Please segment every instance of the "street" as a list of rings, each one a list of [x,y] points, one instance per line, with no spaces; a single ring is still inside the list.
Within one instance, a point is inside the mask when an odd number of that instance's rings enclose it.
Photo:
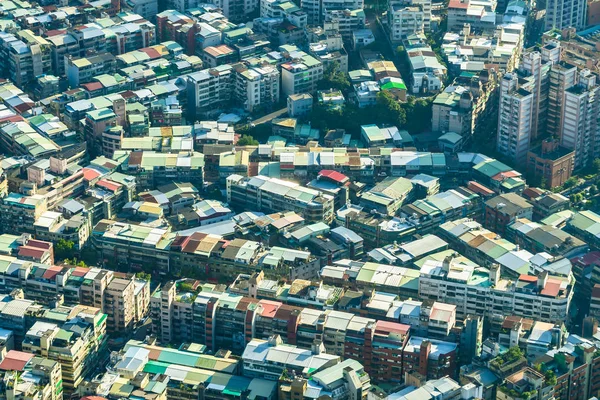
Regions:
[[[253,125],[257,125],[265,123],[270,121],[283,115],[287,113],[287,107],[286,107],[266,115],[251,122]]]

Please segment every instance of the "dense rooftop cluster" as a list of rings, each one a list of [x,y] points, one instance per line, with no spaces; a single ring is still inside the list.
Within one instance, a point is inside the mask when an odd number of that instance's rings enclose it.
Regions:
[[[236,0],[207,3],[191,0],[55,1],[0,0],[0,399],[289,400],[410,400],[415,399],[586,400],[600,395],[600,208],[598,181],[600,176],[599,1],[548,0],[545,5],[530,1],[458,0],[393,0],[366,5],[363,0]]]

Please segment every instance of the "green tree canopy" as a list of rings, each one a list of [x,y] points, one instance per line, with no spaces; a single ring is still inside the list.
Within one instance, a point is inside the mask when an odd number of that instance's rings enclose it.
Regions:
[[[64,239],[60,239],[54,246],[54,252],[56,260],[62,260],[66,259],[73,258],[75,254],[74,241],[68,241]]]
[[[82,267],[88,267],[88,265],[83,261],[76,258],[69,259],[67,258],[62,261],[66,264],[69,265],[70,265]]]
[[[406,122],[405,129],[412,134],[424,132],[429,129],[432,116],[432,99],[418,99],[415,101],[414,97],[409,97],[408,101],[402,104],[402,108],[404,109],[406,117]]]
[[[565,182],[563,186],[565,189],[570,188],[574,186],[578,183],[578,181],[575,177],[571,177],[566,181]]]
[[[242,135],[240,139],[238,140],[237,145],[242,146],[252,145],[255,146],[259,145],[259,142],[256,140],[250,135]]]
[[[328,65],[323,74],[323,78],[317,83],[317,89],[322,90],[335,89],[340,91],[345,92],[350,89],[351,85],[350,81],[347,74],[343,72],[339,71],[339,63],[337,61]]]
[[[143,272],[138,272],[135,274],[136,278],[147,281],[149,281],[151,280],[151,276],[149,273]]]
[[[592,172],[595,174],[599,174],[600,172],[600,158],[597,158],[593,160],[592,167]]]
[[[376,114],[375,121],[379,121],[396,126],[399,128],[403,127],[406,123],[406,112],[396,98],[388,91],[380,91],[377,95],[377,105],[375,109]]]

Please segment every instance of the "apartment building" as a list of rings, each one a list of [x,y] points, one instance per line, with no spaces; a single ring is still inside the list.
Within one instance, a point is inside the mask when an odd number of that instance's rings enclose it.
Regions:
[[[245,110],[251,112],[260,109],[268,110],[278,102],[280,97],[280,88],[279,84],[280,78],[280,72],[275,68],[270,66],[256,67],[249,67],[241,63],[232,66],[235,72],[234,79],[234,95],[237,101],[243,106]]]
[[[558,44],[553,42],[547,44],[539,49],[538,48],[525,50],[522,56],[522,62],[519,68],[519,72],[533,81],[532,91],[534,96],[534,108],[532,126],[532,137],[536,138],[546,132],[547,127],[546,123],[547,119],[549,93],[550,85],[550,69],[553,63],[558,62],[560,57],[560,49]]]
[[[47,265],[52,265],[54,262],[54,251],[52,243],[34,239],[24,233],[17,241],[20,244],[17,254],[19,258],[25,261],[29,261]]]
[[[326,19],[327,12],[334,11],[355,10],[364,9],[364,0],[303,0],[300,4],[301,8],[306,12],[308,19],[308,24],[313,25],[318,25]]]
[[[590,300],[590,316],[594,317],[599,320],[600,320],[600,284],[595,284],[592,290]]]
[[[31,156],[35,158],[46,158],[56,154],[60,151],[60,147],[51,139],[39,133],[27,121],[18,121],[4,124],[0,129],[0,145],[7,151],[16,155],[20,155]]]
[[[395,215],[403,204],[411,198],[413,193],[413,185],[408,179],[401,177],[388,177],[383,180],[367,191],[360,194],[360,205],[364,207],[368,210],[374,210],[383,215]]]
[[[545,25],[546,31],[557,29],[573,28],[580,30],[586,27],[587,5],[587,1],[583,0],[549,0],[546,6]]]
[[[133,13],[137,14],[148,20],[155,18],[158,13],[158,0],[129,0],[128,3],[131,7]]]
[[[64,321],[40,320],[34,322],[26,332],[22,344],[22,351],[44,357],[59,363],[61,367],[63,387],[66,395],[72,395],[88,374],[92,373],[98,365],[107,355],[106,316],[97,309],[92,307],[77,306],[72,309],[57,310],[65,319]]]
[[[527,157],[528,150],[529,152],[532,133],[532,119],[534,108],[534,96],[530,88],[522,87],[523,81],[514,73],[507,73],[502,79],[500,86],[500,96],[498,126],[497,147],[498,151],[515,162],[525,164]]]
[[[136,388],[135,395],[146,398],[152,397],[185,400],[193,396],[208,400],[236,400],[242,392],[250,398],[260,398],[266,400],[276,400],[277,383],[260,378],[248,378],[240,375],[240,361],[226,355],[214,356],[202,354],[204,346],[194,343],[188,343],[178,349],[159,346],[150,340],[144,342],[129,340],[121,352],[115,353],[109,365],[110,372],[100,379],[101,385],[96,384],[98,394],[110,397],[110,393],[123,392],[122,386]],[[144,375],[145,379],[140,382],[139,375]]]
[[[100,135],[101,146],[100,149],[100,154],[109,158],[113,158],[115,151],[120,150],[122,147],[123,140],[125,133],[123,127],[119,126],[108,126]]]
[[[444,80],[447,73],[447,68],[439,62],[430,46],[425,41],[425,36],[419,33],[411,36],[409,46],[406,46],[411,75],[410,89],[413,94],[422,93],[436,92],[442,89],[444,85]]]
[[[103,147],[103,135],[106,130],[113,127],[117,124],[117,114],[108,108],[101,108],[99,109],[93,110],[86,113],[84,123],[83,121],[84,129],[84,136],[89,146],[90,150],[94,152],[93,154],[102,154]]]
[[[231,21],[235,23],[239,23],[244,21],[247,14],[255,12],[259,7],[259,0],[219,0],[214,4],[218,7],[223,10],[223,14]]]
[[[543,36],[543,44],[556,43],[560,46],[561,52],[560,56],[563,61],[580,69],[588,68],[595,73],[599,72],[596,66],[599,56],[599,52],[595,45],[597,41],[597,37],[598,33],[594,30],[582,31],[575,28],[566,28],[559,31],[551,31]]]
[[[400,43],[409,36],[418,33],[424,33],[429,31],[431,27],[431,0],[410,0],[408,1],[393,1],[389,2],[388,14],[388,18],[387,22],[389,27],[391,42]]]
[[[148,47],[156,44],[156,39],[155,34],[156,30],[155,25],[141,18],[131,22],[127,22],[102,29],[106,37],[106,52],[116,55],[123,54],[142,48]],[[133,14],[129,14],[127,17],[133,16]]]
[[[191,183],[198,187],[202,187],[204,179],[204,155],[198,152],[178,153],[160,153],[153,151],[139,151],[129,152],[115,151],[115,159],[127,154],[128,156],[122,167],[127,174],[135,177],[140,190],[145,190],[152,189],[158,186],[171,183],[175,180],[182,182]]]
[[[302,94],[298,94],[292,95],[287,97],[287,103],[288,115],[293,118],[298,117],[309,114],[312,109],[313,105],[313,96],[307,93]]]
[[[432,131],[439,132],[454,132],[466,138],[470,137],[473,132],[475,123],[473,97],[469,88],[458,86],[450,86],[441,93],[435,97],[432,107]]]
[[[469,24],[471,29],[482,31],[493,31],[496,26],[496,8],[497,2],[490,0],[451,0],[448,6],[448,31],[459,31],[463,28],[465,24]]]
[[[301,0],[300,5],[302,9],[306,12],[307,16],[307,23],[310,25],[318,25],[321,21],[321,14],[322,16],[321,7],[321,0]]]
[[[408,341],[403,352],[403,366],[405,372],[416,371],[424,377],[428,379],[439,379],[445,376],[454,376],[456,369],[456,362],[457,344],[453,343],[413,336]]]
[[[215,46],[211,46],[204,48],[202,55],[203,66],[210,68],[215,68],[222,65],[227,64],[231,64],[239,60],[237,52],[232,48],[224,44],[222,44]]]
[[[227,201],[233,206],[253,207],[257,210],[270,212],[287,211],[294,211],[302,215],[309,222],[323,221],[329,223],[333,220],[334,202],[333,196],[327,195],[315,190],[309,189],[292,182],[261,176],[250,178],[245,178],[239,175],[232,175],[227,178]]]
[[[260,2],[260,18],[274,19],[275,18],[280,19],[285,19],[289,15],[295,12],[300,10],[300,8],[294,4],[286,0],[264,0]],[[307,25],[305,24],[299,28],[303,28]]]
[[[517,346],[527,353],[529,357],[537,357],[547,352],[552,349],[561,347],[565,344],[567,333],[564,325],[558,325],[537,321],[531,319],[513,316],[506,316],[503,321],[497,321],[501,327],[497,337],[498,343],[503,346],[512,347]]]
[[[533,219],[533,205],[517,194],[511,193],[507,193],[495,197],[485,202],[485,213],[484,226],[494,232],[505,237],[507,227],[518,219],[521,218]]]
[[[579,398],[586,398],[597,395],[600,389],[600,360],[597,341],[587,339],[571,333],[567,338],[566,343],[560,348],[551,350],[536,359],[536,364],[540,365],[542,374],[548,371],[553,371],[556,380],[554,387],[554,399],[565,400]]]
[[[496,315],[513,315],[534,318],[544,322],[561,322],[565,320],[573,293],[572,284],[568,278],[550,275],[545,271],[538,276],[522,275],[515,281],[500,278],[500,269],[497,265],[490,268],[479,267],[475,264],[466,264],[455,257],[450,256],[442,261],[428,260],[422,265],[419,280],[419,298],[429,299],[457,305],[457,316],[476,315],[481,315],[489,317]]]
[[[2,232],[10,233],[23,232],[34,233],[34,224],[38,219],[47,209],[46,199],[41,195],[26,196],[16,193],[10,193],[3,198],[0,204],[0,220],[2,224]]]
[[[566,225],[565,230],[572,233],[588,244],[594,249],[600,248],[600,242],[598,237],[593,233],[600,222],[600,216],[589,209],[584,211],[580,211],[570,215],[570,217],[566,219]]]
[[[322,14],[321,19],[328,11],[339,10],[349,10],[364,9],[364,0],[320,0],[321,4],[321,10]]]
[[[136,182],[135,178],[117,173],[113,173],[108,177],[98,180],[94,186],[87,189],[84,197],[85,201],[84,204],[88,217],[90,217],[93,224],[104,218],[110,219],[115,217],[120,212],[124,205],[132,200],[136,187]]]
[[[388,24],[390,28],[390,38],[393,43],[401,43],[403,39],[415,33],[420,33],[424,32],[424,20],[425,18],[423,9],[417,5],[406,5],[395,3],[390,3],[390,7],[388,11]]]
[[[21,30],[15,35],[4,33],[0,38],[3,47],[4,57],[2,61],[3,66],[7,71],[8,75],[17,87],[23,88],[34,80],[38,76],[45,74],[50,74],[52,70],[51,49],[48,41],[30,30]]]
[[[188,336],[173,332],[173,330],[180,329],[187,327],[191,319],[191,302],[179,301],[183,298],[176,298],[176,284],[173,282],[169,282],[153,294],[150,300],[150,314],[153,324],[153,333],[161,343],[169,343],[177,339],[186,340]],[[173,304],[177,301],[177,307]],[[173,321],[179,321],[176,325]]]
[[[442,377],[455,372],[457,344],[432,340],[431,349],[420,354],[415,343],[424,339],[415,337],[412,342],[409,335],[410,326],[394,322],[380,321],[345,312],[329,310],[321,311],[287,305],[277,301],[245,297],[235,294],[215,291],[212,285],[200,285],[191,282],[192,292],[178,291],[172,292],[173,286],[165,287],[171,294],[155,294],[153,321],[156,332],[162,340],[185,341],[192,337],[211,349],[226,348],[243,357],[245,374],[251,378],[260,373],[265,379],[277,379],[285,365],[272,363],[267,352],[288,353],[288,372],[299,370],[312,356],[314,369],[326,368],[341,358],[354,359],[363,364],[366,371],[378,382],[401,381],[404,372],[411,370],[416,366],[409,361],[409,355],[426,363],[426,376]],[[170,318],[179,318],[181,327],[169,323]],[[293,361],[302,354],[303,361]],[[280,340],[287,344],[285,348],[280,346]],[[169,334],[161,328],[171,328]],[[366,348],[374,351],[365,353]]]
[[[281,65],[281,91],[284,96],[288,96],[303,93],[307,93],[312,94],[316,92],[317,84],[323,77],[323,64],[318,60],[303,52],[299,51],[292,55],[293,60],[285,63]]]
[[[507,231],[507,235],[520,246],[518,248],[533,252],[545,253],[557,258],[557,266],[561,263],[569,267],[567,260],[558,257],[572,258],[585,254],[589,249],[588,245],[579,239],[560,229],[553,226],[538,226],[538,224],[525,219],[521,219],[511,225]]]
[[[199,200],[199,194],[198,189],[191,184],[187,183],[181,183],[177,182],[159,187],[155,190],[139,193],[139,197],[144,201],[154,203],[160,206],[164,211],[165,215],[174,214],[181,210],[191,206]]]
[[[287,279],[314,279],[318,274],[320,266],[320,260],[308,251],[276,247],[266,247],[260,243],[242,239],[226,240],[216,235],[206,234],[197,232],[189,236],[179,236],[171,243],[171,268],[178,270],[184,270],[191,264],[200,263],[205,265],[205,272],[208,277],[216,280],[224,278],[233,279],[240,273],[248,273],[258,269],[264,270],[266,275],[271,278],[276,279],[283,277]]]
[[[50,44],[52,61],[52,70],[55,76],[62,76],[66,73],[65,62],[65,58],[74,57],[79,57],[81,52],[80,45],[76,38],[69,33],[65,33],[48,37],[47,40]]]
[[[325,353],[324,349],[320,344],[315,344],[312,349],[302,349],[295,346],[284,344],[280,336],[273,336],[267,340],[261,339],[253,339],[247,344],[241,357],[243,361],[243,375],[250,378],[261,378],[271,380],[278,380],[285,369],[289,373],[301,376],[306,372],[306,368],[310,368],[312,374],[316,373],[335,365],[341,362],[341,357]],[[284,362],[278,362],[273,359],[275,354],[281,355]]]
[[[545,139],[541,144],[530,149],[528,153],[527,166],[527,171],[533,176],[537,177],[541,182],[545,182],[546,187],[550,189],[561,186],[570,178],[573,172],[575,163],[575,152],[561,145],[559,140]]]
[[[324,22],[326,26],[330,24],[335,27],[345,41],[350,41],[354,32],[366,27],[366,16],[363,9],[345,10],[330,10],[326,12]]]
[[[92,230],[92,243],[101,254],[104,262],[114,263],[136,269],[146,269],[151,268],[155,273],[166,275],[170,272],[168,246],[171,242],[168,238],[168,232],[162,229],[130,224],[111,220],[101,220]]]
[[[133,329],[136,305],[134,297],[135,287],[135,283],[133,279],[113,278],[104,291],[104,311],[107,315],[107,326],[110,327],[109,332],[126,332]]]
[[[105,52],[86,57],[80,58],[66,57],[64,61],[64,66],[69,84],[70,88],[77,88],[82,84],[91,82],[94,77],[104,74],[115,74],[117,66],[117,61],[115,57],[112,53]]]
[[[90,23],[74,27],[68,31],[78,42],[80,49],[80,54],[78,55],[84,57],[96,53],[102,53],[107,51],[106,46],[107,38],[100,25],[94,23]],[[110,53],[114,55],[118,53]]]
[[[576,84],[577,80],[578,71],[577,67],[568,63],[563,61],[553,63],[550,69],[549,78],[547,124],[547,133],[556,137],[561,138],[564,118],[564,104],[565,92]]]
[[[503,400],[509,400],[517,398],[524,397],[533,392],[538,393],[538,398],[543,399],[549,399],[553,398],[553,388],[548,379],[541,373],[529,367],[526,367],[506,377],[505,384],[498,387],[497,398]]]
[[[8,293],[14,289],[22,289],[25,298],[45,305],[52,304],[58,297],[63,296],[65,304],[72,305],[80,304],[84,306],[96,307],[111,317],[106,319],[106,327],[109,332],[122,332],[131,328],[133,324],[142,320],[147,314],[149,302],[149,283],[135,278],[133,276],[117,278],[112,271],[96,268],[46,265],[35,261],[32,263],[22,259],[9,256],[2,256],[0,264],[11,265],[19,272],[18,276],[12,276],[8,273],[0,274],[0,280],[5,288],[3,292]]]
[[[564,93],[561,136],[561,145],[574,152],[574,168],[579,169],[591,166],[593,161],[600,153],[600,140],[598,136],[600,129],[599,123],[600,107],[600,87],[596,81],[596,75],[586,69],[579,71],[578,84],[567,89]]]
[[[10,350],[3,355],[2,363],[0,361],[0,382],[4,385],[5,391],[4,396],[8,398],[35,398],[45,400],[59,400],[63,398],[63,389],[61,365],[54,360],[14,350]]]
[[[199,113],[223,105],[231,100],[234,86],[233,71],[231,65],[224,65],[214,68],[204,70],[187,76],[190,87],[188,91],[188,106],[192,106],[194,112]]]

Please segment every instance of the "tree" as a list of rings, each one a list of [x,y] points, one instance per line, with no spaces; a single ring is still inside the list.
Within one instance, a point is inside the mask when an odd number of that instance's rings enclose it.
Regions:
[[[260,143],[256,140],[250,135],[242,135],[240,139],[238,140],[237,145],[240,146],[256,146]]]
[[[317,87],[320,90],[336,89],[344,92],[348,90],[351,86],[351,84],[346,73],[339,71],[339,62],[336,61],[328,65],[323,74],[323,78],[318,82]]]
[[[80,251],[80,257],[86,264],[91,265],[97,265],[98,263],[98,255],[95,249],[90,245],[89,245],[85,247]]]
[[[406,116],[406,123],[405,127],[411,134],[424,132],[429,128],[432,115],[432,99],[419,99],[415,101],[413,97],[409,97],[407,102],[402,104],[402,108],[404,109]]]
[[[179,290],[183,292],[192,292],[194,293],[199,291],[199,288],[195,289],[194,288],[192,284],[187,282],[181,282],[179,285]]]
[[[373,117],[374,121],[379,121],[399,127],[403,127],[406,123],[406,113],[398,101],[394,98],[392,94],[387,91],[380,91],[377,95],[377,103]]]
[[[147,281],[150,281],[151,279],[151,275],[147,273],[143,272],[138,272],[135,274],[136,278]]]
[[[574,186],[578,183],[578,181],[575,177],[571,177],[564,183],[563,187],[566,189],[570,188]]]
[[[62,260],[74,257],[75,251],[74,246],[74,242],[63,239],[60,239],[54,247],[54,252],[56,260]]]
[[[69,265],[70,265],[82,267],[88,267],[88,265],[83,261],[78,260],[77,258],[69,259],[67,258],[62,261],[66,264]]]
[[[550,369],[546,371],[544,375],[545,375],[546,383],[551,386],[555,385],[557,380],[556,379],[556,375],[553,370]]]
[[[595,174],[599,174],[600,172],[600,158],[597,158],[593,160],[592,167],[592,173]]]

